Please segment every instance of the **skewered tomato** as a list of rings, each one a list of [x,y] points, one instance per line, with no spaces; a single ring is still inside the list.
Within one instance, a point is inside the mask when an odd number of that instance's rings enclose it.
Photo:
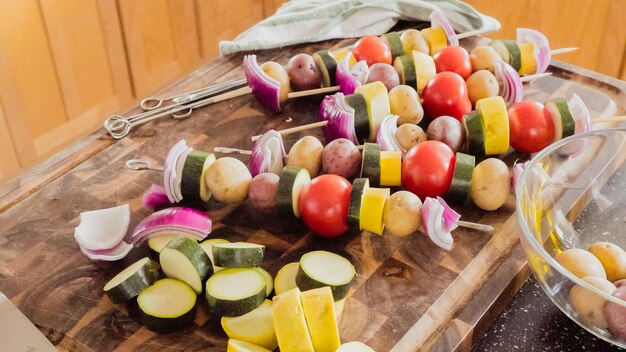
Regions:
[[[388,46],[378,37],[369,35],[363,37],[357,41],[351,51],[358,61],[365,60],[368,66],[371,66],[376,63],[392,64],[392,55]]]
[[[441,72],[431,79],[426,86],[422,95],[423,99],[422,104],[426,114],[431,120],[443,115],[451,116],[461,121],[463,115],[470,112],[472,108],[469,98],[466,84],[462,77],[453,72]]]
[[[466,49],[459,46],[448,46],[443,49],[434,55],[433,58],[435,62],[437,72],[454,72],[458,74],[465,80],[472,74],[472,67],[469,54]]]
[[[553,122],[541,103],[533,101],[522,101],[515,104],[508,109],[508,113],[510,134],[510,144],[515,150],[526,153],[534,153],[543,149],[551,143],[554,139],[554,127]]]
[[[309,185],[302,190],[299,196],[298,204],[301,216],[307,227],[317,234],[321,236],[330,238],[339,236],[348,230],[347,217],[348,209],[352,187],[349,181],[339,175],[325,174],[312,179]]]
[[[427,197],[443,196],[448,190],[452,180],[456,158],[454,153],[450,147],[442,142],[432,140],[420,143],[411,148],[405,156],[402,163],[401,176],[402,183],[405,189],[417,195],[422,201]]]

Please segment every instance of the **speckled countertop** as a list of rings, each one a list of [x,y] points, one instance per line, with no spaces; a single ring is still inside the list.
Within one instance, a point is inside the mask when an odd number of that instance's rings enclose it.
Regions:
[[[596,337],[580,327],[558,309],[543,292],[532,275],[522,287],[503,311],[493,322],[486,333],[473,345],[472,351],[591,351],[625,351]]]

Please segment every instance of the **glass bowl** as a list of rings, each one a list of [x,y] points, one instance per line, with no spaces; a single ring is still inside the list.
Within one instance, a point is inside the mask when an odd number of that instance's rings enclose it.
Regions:
[[[619,339],[609,329],[594,325],[575,310],[569,298],[570,291],[576,284],[595,293],[605,302],[611,301],[626,309],[626,302],[596,288],[569,272],[554,259],[558,254],[570,248],[586,249],[594,242],[610,242],[626,249],[626,141],[626,128],[594,131],[570,137],[552,144],[532,158],[516,181],[517,214],[521,231],[521,242],[531,269],[543,290],[559,309],[580,326],[595,335],[615,345],[626,348],[626,341]]]

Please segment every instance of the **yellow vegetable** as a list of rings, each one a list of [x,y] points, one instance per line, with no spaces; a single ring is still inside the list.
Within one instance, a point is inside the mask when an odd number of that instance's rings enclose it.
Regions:
[[[447,38],[444,30],[440,27],[432,27],[426,28],[421,30],[421,32],[424,36],[429,46],[429,55],[432,56],[447,46]]]
[[[375,188],[371,187],[364,190],[362,205],[360,215],[360,224],[361,228],[379,235],[382,235],[384,227],[383,220],[383,214],[385,203],[390,194],[390,190],[387,188]]]
[[[321,288],[305,291],[301,293],[301,299],[304,313],[315,352],[335,352],[340,345],[340,338],[334,310],[334,299],[329,285]]]
[[[417,84],[417,90],[420,95],[422,94],[423,90],[427,84],[436,74],[436,67],[433,57],[426,54],[417,51],[413,51],[412,56],[415,67],[416,80]]]
[[[227,347],[227,352],[271,352],[270,350],[244,341],[233,339],[229,339]]]
[[[332,52],[332,54],[336,61],[338,62],[344,59],[347,54],[348,54],[349,50],[347,49],[342,49]],[[355,64],[357,63],[357,59],[352,54],[348,62],[349,67],[351,67]]]
[[[282,267],[278,272],[274,280],[274,289],[277,296],[292,289],[297,287],[295,279],[299,268],[299,262],[292,262]]]
[[[366,102],[368,114],[370,135],[369,136],[369,140],[375,140],[377,131],[384,117],[385,117],[391,114],[389,99],[387,89],[383,83],[379,81],[357,87],[354,92],[357,93],[362,94]]]
[[[530,42],[520,43],[519,46],[521,53],[520,63],[521,65],[519,71],[519,75],[531,74],[535,72],[537,66],[536,59],[534,55],[534,45]]]
[[[401,186],[401,164],[402,160],[400,151],[381,151],[380,158],[380,186]]]
[[[250,343],[272,350],[276,349],[278,346],[274,327],[272,309],[272,302],[266,299],[262,305],[250,312],[240,316],[234,317],[222,317],[221,322],[222,327],[230,339],[241,340]]]
[[[476,102],[476,108],[480,113],[481,119],[483,123],[485,142],[485,154],[490,155],[506,153],[509,147],[509,122],[506,104],[501,96],[495,96],[481,99]]]
[[[314,352],[314,350],[309,332],[307,326],[300,297],[300,291],[297,287],[293,289],[278,295],[273,298],[273,317],[274,325],[279,346],[281,352]]]

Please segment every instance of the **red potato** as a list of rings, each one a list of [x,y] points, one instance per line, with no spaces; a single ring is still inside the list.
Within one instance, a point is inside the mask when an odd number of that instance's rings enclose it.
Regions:
[[[311,55],[305,54],[298,54],[291,58],[286,65],[286,69],[290,80],[291,88],[295,91],[299,91],[320,88],[321,84],[321,75],[314,60]]]
[[[383,83],[387,89],[389,91],[399,85],[400,85],[400,78],[398,73],[396,69],[392,66],[388,64],[382,63],[376,63],[370,67],[370,71],[368,76],[367,83],[370,83],[379,81]]]
[[[463,144],[465,135],[461,123],[455,118],[448,116],[442,116],[438,117],[430,123],[427,129],[427,135],[429,140],[437,140],[446,144],[455,152],[459,151]]]
[[[341,138],[332,141],[325,146],[322,155],[322,172],[325,174],[333,174],[341,176],[347,179],[350,179],[357,175],[360,169],[362,156],[358,148],[350,141],[347,139]]]
[[[608,324],[608,329],[617,337],[623,340],[626,340],[626,307],[617,304],[612,302],[606,302],[604,306],[604,311],[606,320]],[[618,298],[626,302],[626,287],[621,286],[616,289],[612,294],[613,296]]]
[[[250,182],[248,190],[248,201],[250,206],[259,212],[265,214],[271,213],[275,209],[277,189],[279,180],[279,176],[272,173],[263,173],[255,176]]]

